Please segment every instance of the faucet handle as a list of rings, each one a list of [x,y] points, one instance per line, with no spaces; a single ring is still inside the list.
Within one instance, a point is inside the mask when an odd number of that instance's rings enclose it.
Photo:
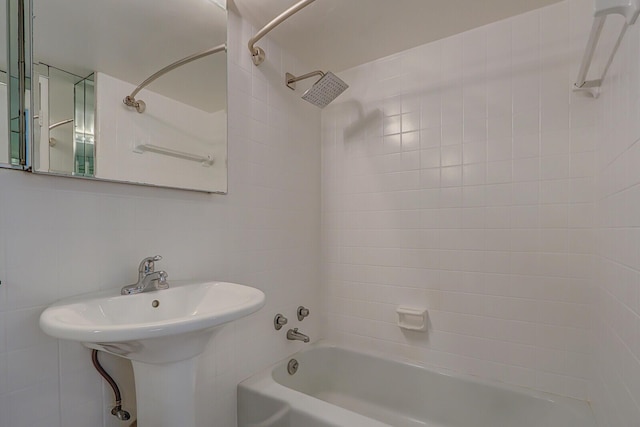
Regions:
[[[154,272],[154,263],[155,261],[159,261],[163,258],[161,257],[163,256],[157,255],[156,256],[144,258],[141,262],[139,266],[139,272],[141,273],[148,274]]]
[[[276,330],[280,330],[282,327],[288,323],[288,319],[284,316],[282,314],[278,313],[274,318],[274,326]]]
[[[309,316],[310,312],[309,309],[303,306],[299,306],[297,310],[297,317],[299,321],[301,321],[305,318]]]
[[[165,271],[161,271],[159,272],[158,273],[159,277],[155,284],[156,289],[161,290],[167,289],[169,288],[169,284],[167,280],[168,279],[168,275]]]

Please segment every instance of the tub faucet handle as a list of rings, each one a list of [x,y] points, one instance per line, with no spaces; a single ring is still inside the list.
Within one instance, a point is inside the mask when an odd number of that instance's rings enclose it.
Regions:
[[[309,316],[310,312],[309,309],[303,306],[299,306],[297,310],[297,317],[299,321],[301,321],[305,318]]]
[[[282,314],[278,313],[274,318],[274,328],[279,331],[282,327],[288,323],[288,319],[284,316]]]

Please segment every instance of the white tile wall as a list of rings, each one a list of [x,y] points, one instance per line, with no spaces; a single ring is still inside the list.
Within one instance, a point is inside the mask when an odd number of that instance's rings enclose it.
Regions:
[[[319,254],[320,230],[320,111],[296,97],[281,83],[285,70],[295,73],[304,69],[295,59],[268,41],[262,42],[268,54],[267,62],[257,69],[251,62],[245,45],[253,30],[246,22],[231,12],[229,50],[229,195],[221,196],[38,176],[0,169],[0,381],[0,427],[92,427],[121,425],[108,412],[113,397],[89,364],[90,352],[79,345],[53,340],[39,331],[38,318],[44,307],[59,298],[108,287],[118,287],[135,280],[137,263],[144,255],[163,254],[162,267],[174,278],[210,278],[244,283],[262,289],[267,295],[267,306],[252,316],[224,327],[201,358],[198,420],[201,426],[236,426],[235,385],[251,374],[297,350],[302,344],[287,342],[283,332],[273,331],[272,318],[276,312],[285,313],[296,327],[294,312],[299,303],[309,306],[314,314],[300,327],[314,339],[320,338]],[[104,359],[122,385],[127,410],[132,408],[130,371],[105,355]]]
[[[601,427],[636,426],[640,417],[640,230],[640,141],[640,28],[636,25],[630,28],[612,65],[598,101],[588,106],[595,109],[602,131],[597,135],[595,168],[596,172],[596,193],[595,238],[598,257],[598,273],[596,277],[596,342],[595,365],[596,379],[592,393],[597,419]],[[611,47],[613,30],[605,34],[604,43]],[[603,57],[598,64],[602,68]],[[619,28],[619,23],[610,28]]]
[[[593,205],[596,117],[593,101],[572,96],[570,89],[590,26],[589,1],[564,2],[406,51],[342,72],[341,77],[352,86],[342,99],[322,112],[322,141],[323,282],[328,291],[328,337],[404,357],[419,362],[586,400],[591,371]],[[430,326],[427,334],[403,332],[396,326],[395,307],[401,304],[429,308]]]

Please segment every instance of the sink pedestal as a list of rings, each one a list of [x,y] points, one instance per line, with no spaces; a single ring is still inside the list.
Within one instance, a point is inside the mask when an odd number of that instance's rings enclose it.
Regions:
[[[132,361],[134,373],[137,404],[138,427],[195,427],[196,362],[197,358],[193,358],[172,363],[154,364]]]
[[[224,325],[213,328],[208,328],[200,331],[165,337],[161,339],[153,338],[125,343],[105,344],[93,344],[85,343],[86,346],[131,360],[134,373],[137,405],[138,427],[196,427],[195,405],[197,358],[205,349],[208,342]]]

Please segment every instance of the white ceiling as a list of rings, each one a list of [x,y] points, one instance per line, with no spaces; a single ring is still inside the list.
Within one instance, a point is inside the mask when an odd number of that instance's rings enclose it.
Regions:
[[[211,0],[107,0],[34,0],[34,60],[84,77],[96,70],[137,85],[154,73],[167,65],[192,54],[226,42],[226,12]],[[160,78],[149,86],[151,90],[209,112],[217,111],[226,107],[226,58],[224,54],[218,53],[183,66]]]
[[[293,52],[313,69],[340,71],[407,49],[554,3],[561,0],[317,0],[271,31],[270,36],[284,48]],[[240,13],[259,29],[285,10],[298,0],[233,0]]]
[[[55,0],[34,0],[34,59],[81,76],[98,70],[136,85],[163,67],[181,58],[224,42],[226,38],[226,13],[212,0]],[[381,57],[559,1],[559,0],[317,0],[269,33],[279,44],[299,57],[313,69],[340,71]],[[189,104],[206,111],[216,111],[223,108],[226,96],[211,95],[226,87],[226,55],[216,54],[175,70],[153,83],[149,89]],[[259,29],[298,0],[235,0],[235,8]]]

